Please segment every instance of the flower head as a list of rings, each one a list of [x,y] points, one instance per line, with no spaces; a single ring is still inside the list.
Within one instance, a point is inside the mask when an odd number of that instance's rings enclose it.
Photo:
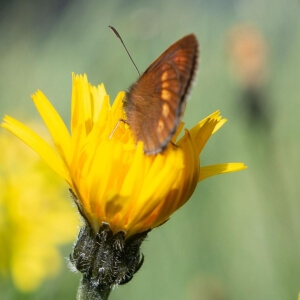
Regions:
[[[2,126],[8,129],[26,143],[43,158],[54,171],[66,180],[76,197],[79,209],[95,232],[99,230],[102,223],[108,223],[114,233],[121,231],[125,232],[126,237],[154,228],[165,222],[170,216],[175,211],[189,199],[196,187],[198,182],[210,176],[244,169],[245,165],[241,163],[228,163],[205,167],[200,166],[199,156],[210,136],[220,128],[227,120],[222,119],[218,111],[207,117],[190,130],[185,130],[183,137],[177,140],[178,136],[183,127],[182,123],[165,152],[150,156],[144,154],[142,142],[136,143],[129,126],[125,123],[118,120],[126,118],[123,111],[122,102],[124,98],[124,92],[120,92],[111,106],[103,84],[96,87],[88,83],[87,76],[73,75],[71,129],[71,134],[59,115],[41,91],[36,92],[32,98],[52,137],[55,147],[50,146],[45,140],[26,126],[9,116],[5,116]]]
[[[54,147],[50,145],[40,136],[23,124],[6,115],[1,126],[8,129],[35,150],[55,172],[65,179],[70,187],[79,210],[85,221],[69,259],[73,267],[83,274],[78,299],[85,299],[88,294],[90,299],[107,299],[112,287],[128,282],[139,269],[144,261],[139,247],[149,231],[167,221],[171,214],[184,204],[192,195],[199,181],[214,175],[240,170],[246,168],[243,163],[230,163],[204,167],[200,166],[199,156],[210,136],[220,128],[227,120],[221,118],[219,111],[210,115],[190,130],[185,130],[183,137],[176,140],[184,124],[180,125],[172,141],[162,153],[150,156],[145,154],[142,142],[136,142],[129,125],[119,120],[126,119],[123,109],[124,92],[120,92],[111,107],[103,83],[97,87],[89,85],[86,75],[80,76],[73,75],[71,134],[59,115],[41,91],[33,95],[33,100],[52,137]]]

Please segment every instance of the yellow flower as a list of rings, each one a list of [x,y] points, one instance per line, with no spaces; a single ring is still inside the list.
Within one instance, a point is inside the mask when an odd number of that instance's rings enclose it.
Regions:
[[[15,139],[2,131],[0,135],[1,154],[0,159],[0,273],[1,277],[11,277],[17,288],[23,291],[31,291],[37,288],[46,278],[51,277],[58,273],[61,265],[61,255],[58,246],[73,242],[77,232],[78,220],[74,208],[70,206],[65,196],[64,185],[63,181],[59,178],[44,165],[36,155]]]
[[[43,158],[54,171],[66,180],[78,200],[77,205],[96,233],[103,221],[109,224],[113,232],[124,231],[128,237],[158,226],[166,221],[170,215],[185,203],[190,197],[195,189],[198,182],[213,175],[241,170],[246,168],[243,163],[228,163],[204,167],[200,167],[199,155],[210,136],[222,126],[226,120],[221,118],[219,111],[210,115],[190,130],[185,130],[184,136],[176,142],[177,137],[183,127],[182,123],[173,140],[177,147],[171,144],[162,154],[149,156],[144,154],[142,142],[136,143],[129,126],[123,122],[117,122],[121,119],[126,119],[123,110],[122,103],[125,93],[120,91],[111,107],[103,84],[96,87],[89,84],[86,76],[73,75],[71,129],[71,134],[59,115],[41,91],[36,92],[33,96],[33,100],[38,111],[52,136],[54,147],[50,146],[45,140],[26,126],[9,116],[5,116],[2,126],[13,133],[26,143]]]

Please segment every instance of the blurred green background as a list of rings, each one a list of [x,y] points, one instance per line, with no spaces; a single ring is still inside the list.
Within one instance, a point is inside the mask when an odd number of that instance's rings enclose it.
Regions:
[[[194,32],[202,45],[199,71],[184,118],[188,128],[218,108],[229,121],[209,142],[201,158],[202,165],[233,161],[243,161],[250,167],[246,171],[212,178],[200,183],[190,201],[170,218],[165,225],[151,232],[141,248],[145,256],[145,264],[129,284],[117,288],[112,294],[110,299],[140,299],[267,300],[297,299],[300,288],[300,216],[299,187],[300,139],[298,126],[300,102],[300,34],[299,1],[287,0],[248,1],[244,0],[128,1],[0,1],[0,114],[10,114],[20,120],[38,117],[29,96],[38,89],[42,90],[69,124],[71,85],[71,72],[87,74],[90,82],[95,85],[103,81],[112,101],[119,90],[126,90],[137,78],[137,73],[118,40],[108,28],[111,24],[118,29],[141,72],[172,43],[186,34]],[[255,27],[264,39],[266,50],[266,75],[259,89],[261,101],[258,110],[251,110],[244,104],[245,88],[233,73],[230,64],[230,47],[228,37],[232,29],[239,24],[249,24]],[[80,275],[71,273],[65,263],[62,273],[57,277],[43,283],[37,291],[25,294],[15,289],[13,284],[0,279],[0,299],[74,299]],[[62,249],[62,256],[67,257],[72,248],[71,244]]]

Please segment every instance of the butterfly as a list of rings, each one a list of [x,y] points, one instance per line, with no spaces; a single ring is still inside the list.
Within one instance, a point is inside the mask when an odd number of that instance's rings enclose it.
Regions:
[[[129,89],[123,102],[123,107],[127,117],[126,123],[128,123],[137,141],[142,141],[144,145],[144,152],[149,155],[153,155],[161,152],[165,150],[174,135],[181,120],[185,109],[187,96],[194,78],[197,67],[199,46],[196,38],[194,34],[190,34],[180,39],[172,45],[155,60]]]

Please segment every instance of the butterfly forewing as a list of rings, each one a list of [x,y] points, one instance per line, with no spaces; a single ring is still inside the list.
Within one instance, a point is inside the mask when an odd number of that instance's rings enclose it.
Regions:
[[[194,35],[192,34],[183,38],[172,45],[159,57],[149,66],[136,83],[132,85],[126,96],[124,107],[130,127],[138,142],[143,140],[145,153],[150,154],[155,154],[164,150],[174,134],[181,119],[185,106],[187,95],[197,67],[198,49],[198,43]]]

